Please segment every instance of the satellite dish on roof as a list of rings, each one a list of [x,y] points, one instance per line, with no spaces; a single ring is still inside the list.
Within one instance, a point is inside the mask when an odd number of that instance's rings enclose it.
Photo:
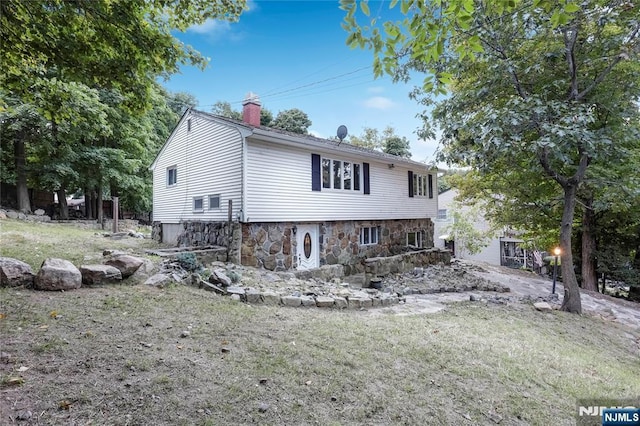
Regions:
[[[337,130],[337,136],[341,143],[343,140],[347,135],[347,127],[344,125],[340,125]]]

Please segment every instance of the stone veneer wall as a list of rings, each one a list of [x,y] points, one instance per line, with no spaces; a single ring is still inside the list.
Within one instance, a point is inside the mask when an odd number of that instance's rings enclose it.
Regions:
[[[433,247],[433,222],[428,218],[422,219],[367,221],[336,221],[319,223],[320,255],[320,266],[340,264],[344,265],[344,276],[366,272],[365,259],[391,256],[406,252],[406,236],[408,232],[423,232],[423,247],[428,248]],[[183,222],[184,231],[178,236],[178,246],[198,247],[211,245],[229,247],[229,261],[276,271],[284,271],[296,268],[297,241],[295,233],[297,223],[291,222],[267,223],[233,223],[230,238],[229,224],[225,222]],[[360,229],[367,227],[380,227],[378,244],[360,246]],[[152,237],[159,240],[162,236],[162,225],[158,222],[153,222]]]
[[[291,269],[295,267],[294,261],[295,255],[296,240],[294,231],[296,224],[290,222],[286,223],[260,223],[242,224],[241,264],[246,266],[261,267],[271,270],[279,271],[283,271]]]
[[[154,240],[158,242],[162,242],[162,222],[158,221],[154,221],[151,226],[152,226],[151,237]]]
[[[320,255],[320,266],[338,264],[344,265],[345,275],[355,274],[365,272],[365,259],[372,257],[384,257],[406,252],[406,232],[423,232],[423,245],[427,248],[433,247],[433,222],[428,218],[423,219],[374,221],[345,221],[325,222],[319,223]],[[262,267],[270,270],[285,271],[296,267],[297,242],[295,231],[296,223],[288,222],[284,223],[264,223],[242,224],[241,264],[249,266]],[[359,244],[361,227],[380,227],[379,244],[362,246]]]
[[[194,222],[183,222],[183,231],[177,236],[177,246],[182,247],[192,247],[215,246],[226,247],[228,250],[228,257],[227,261],[238,263],[239,261],[241,228],[239,223],[235,222],[231,223],[231,225],[227,222]],[[152,226],[152,238],[161,242],[162,234],[162,224],[159,222],[154,222]]]
[[[331,264],[345,264],[345,275],[355,274],[365,272],[364,260],[368,258],[392,256],[406,251],[407,239],[407,232],[423,232],[423,248],[430,248],[434,246],[433,240],[434,226],[430,218],[422,219],[394,220],[370,221],[349,221],[327,222],[320,225],[320,265]],[[380,227],[378,244],[361,246],[359,242],[360,238],[360,229],[368,227]]]

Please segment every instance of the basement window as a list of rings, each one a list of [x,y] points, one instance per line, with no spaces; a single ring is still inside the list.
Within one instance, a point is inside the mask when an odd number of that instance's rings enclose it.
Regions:
[[[419,231],[417,232],[408,232],[407,235],[407,245],[416,247],[421,248],[423,247],[423,233]]]
[[[360,229],[360,245],[371,245],[378,244],[379,238],[379,227],[364,227]]]
[[[209,207],[208,205],[209,210],[219,209],[220,207],[220,195],[218,194],[214,195],[210,195],[209,198]]]
[[[193,212],[203,212],[204,208],[204,197],[194,197],[193,200]]]

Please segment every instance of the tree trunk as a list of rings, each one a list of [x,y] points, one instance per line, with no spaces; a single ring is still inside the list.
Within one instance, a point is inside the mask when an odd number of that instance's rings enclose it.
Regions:
[[[69,215],[67,202],[66,197],[66,189],[62,188],[56,191],[58,198],[58,202],[60,209],[60,219],[67,220],[69,219]]]
[[[595,257],[596,245],[595,227],[596,218],[595,213],[592,207],[593,198],[589,197],[585,202],[585,206],[582,221],[582,265],[581,269],[582,275],[582,288],[586,290],[598,291],[598,287],[596,271],[596,261]]]
[[[571,239],[572,239],[572,227],[574,218],[577,188],[577,184],[569,183],[563,185],[564,193],[564,202],[560,236],[561,262],[561,267],[564,292],[563,302],[561,306],[562,311],[581,314],[582,312],[580,293],[574,269]]]
[[[92,214],[91,195],[89,189],[85,187],[84,189],[83,187],[84,197],[84,201],[85,209],[84,214],[87,219],[91,219],[92,218]]]
[[[98,223],[103,224],[104,218],[104,214],[102,206],[103,202],[102,191],[102,187],[98,186],[96,189],[97,194],[96,198],[96,202],[97,206],[96,205],[97,219]]]
[[[91,192],[92,213],[92,219],[97,219],[98,215],[97,202],[97,197],[95,187]]]
[[[628,284],[630,284],[630,288],[628,296],[628,299],[633,301],[640,302],[640,283],[636,281]],[[640,270],[640,245],[636,248],[636,252],[634,257],[633,266],[636,270]]]
[[[14,154],[16,178],[17,198],[18,210],[25,213],[31,213],[31,208],[27,184],[26,163],[25,144],[21,134],[14,142]]]

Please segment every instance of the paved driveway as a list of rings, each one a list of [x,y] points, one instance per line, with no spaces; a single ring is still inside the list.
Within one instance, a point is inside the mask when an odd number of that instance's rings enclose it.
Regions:
[[[456,261],[470,273],[486,279],[510,287],[511,293],[498,293],[494,295],[505,296],[530,297],[534,299],[541,297],[545,298],[551,295],[552,283],[550,279],[542,277],[530,272],[518,270],[471,261]],[[640,331],[640,304],[591,292],[581,291],[581,300],[584,313],[600,316],[626,325]],[[443,293],[406,296],[406,303],[382,309],[371,310],[372,314],[394,313],[400,315],[407,315],[423,313],[433,313],[446,308],[445,302],[469,300],[471,293],[479,296],[493,294],[492,292],[483,292],[471,291],[460,293]],[[556,290],[558,297],[558,307],[562,301],[564,290],[561,283],[557,283]]]

